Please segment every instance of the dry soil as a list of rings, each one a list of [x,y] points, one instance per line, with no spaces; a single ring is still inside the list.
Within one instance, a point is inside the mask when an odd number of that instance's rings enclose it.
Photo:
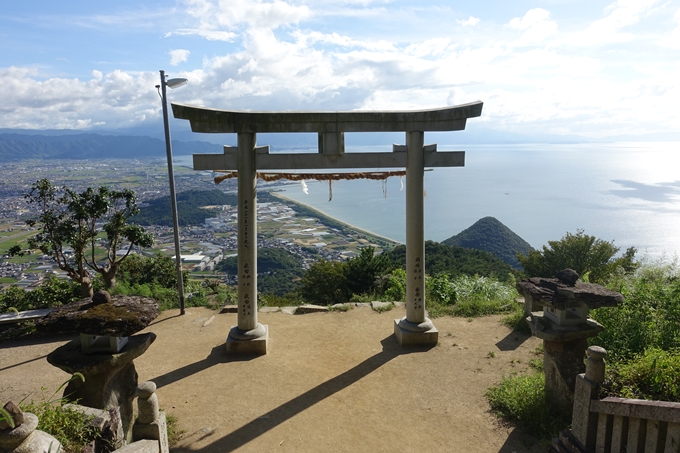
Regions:
[[[368,308],[355,308],[349,311],[298,315],[260,312],[258,321],[269,326],[269,353],[265,356],[242,358],[227,356],[224,342],[230,326],[236,323],[236,314],[223,314],[203,308],[189,308],[183,317],[176,311],[166,311],[145,330],[154,332],[158,337],[146,353],[135,361],[140,381],[151,380],[157,384],[161,408],[178,418],[180,427],[187,432],[172,451],[181,452],[504,452],[546,451],[536,441],[500,423],[491,413],[484,393],[491,386],[499,383],[504,375],[526,372],[539,340],[516,334],[500,324],[500,316],[471,319],[438,317],[434,322],[440,333],[440,343],[436,347],[401,349],[393,335],[393,319],[405,316],[403,307],[379,314]],[[0,342],[0,401],[38,398],[42,386],[51,394],[69,375],[47,363],[46,355],[69,339],[59,338]]]

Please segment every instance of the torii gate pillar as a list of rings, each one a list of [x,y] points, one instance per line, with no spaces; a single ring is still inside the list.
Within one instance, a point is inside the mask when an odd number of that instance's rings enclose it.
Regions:
[[[252,354],[263,355],[267,353],[268,337],[268,327],[257,322],[258,303],[257,298],[257,209],[256,186],[257,181],[255,153],[256,133],[238,133],[238,139],[238,245],[238,318],[237,325],[231,328],[226,341],[227,353],[236,354]]]
[[[425,306],[425,259],[424,236],[424,133],[420,131],[411,131],[406,133],[407,160],[406,171],[406,310],[406,317],[401,319],[395,319],[394,333],[401,346],[414,345],[436,345],[438,341],[438,332],[431,321],[426,317]]]
[[[227,341],[227,353],[267,354],[268,328],[257,322],[257,249],[256,170],[311,169],[406,168],[406,258],[407,286],[406,317],[394,321],[394,334],[401,345],[437,345],[438,332],[426,316],[425,305],[424,195],[423,190],[424,167],[453,167],[464,166],[464,152],[437,152],[436,145],[424,146],[424,131],[457,131],[465,129],[466,119],[481,116],[482,102],[478,102],[432,110],[376,112],[242,112],[218,110],[172,103],[174,117],[189,120],[193,132],[238,133],[238,148],[225,146],[223,154],[194,154],[194,170],[238,170],[238,270],[238,325],[231,328]],[[257,132],[308,132],[318,133],[319,152],[302,154],[269,154],[269,147],[256,147]],[[406,146],[395,145],[392,153],[344,153],[344,132],[406,132]]]

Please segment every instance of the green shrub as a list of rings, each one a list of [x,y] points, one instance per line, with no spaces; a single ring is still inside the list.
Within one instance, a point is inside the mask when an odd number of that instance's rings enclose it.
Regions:
[[[452,280],[445,274],[440,274],[426,279],[427,308],[432,317],[447,315],[466,317],[476,317],[512,311],[514,304],[514,299],[517,295],[512,282],[502,282],[486,277],[462,275]]]
[[[609,362],[623,362],[643,354],[647,349],[654,348],[665,350],[680,348],[680,272],[676,263],[665,264],[661,263],[646,264],[630,276],[622,271],[613,274],[607,284],[609,288],[622,293],[625,301],[617,307],[605,307],[591,311],[591,317],[599,322],[605,327],[605,331],[590,342],[608,349]]]
[[[155,283],[147,284],[135,284],[130,286],[125,282],[119,282],[111,291],[111,295],[136,295],[155,299],[158,303],[161,311],[174,308],[179,308],[179,298],[177,290],[174,288],[167,288]]]
[[[15,285],[13,285],[0,292],[0,313],[5,313],[12,307],[19,311],[53,307],[67,304],[80,298],[80,286],[69,280],[52,277],[45,281],[39,286],[31,291],[27,291]]]
[[[568,425],[568,421],[558,417],[558,411],[553,410],[546,401],[544,375],[540,373],[534,373],[527,375],[516,375],[504,378],[500,384],[489,389],[486,394],[494,414],[501,417],[507,421],[512,422],[522,429],[539,437],[548,439],[554,436]]]
[[[350,298],[352,294],[348,286],[345,271],[346,264],[337,262],[321,259],[313,264],[302,277],[300,290],[300,294],[304,300],[311,304],[328,305],[332,305],[338,303],[346,303]]]
[[[605,391],[610,395],[628,398],[669,401],[680,401],[680,350],[666,351],[656,348],[650,348],[643,354],[627,362],[619,364],[608,364]]]
[[[401,268],[397,268],[390,273],[387,280],[387,288],[384,293],[384,299],[394,301],[405,301],[406,293],[406,274],[405,270]]]

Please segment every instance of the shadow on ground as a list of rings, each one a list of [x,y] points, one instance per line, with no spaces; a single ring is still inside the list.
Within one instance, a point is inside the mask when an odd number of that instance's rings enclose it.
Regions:
[[[325,382],[251,421],[243,426],[223,437],[214,441],[209,447],[210,451],[230,452],[234,451],[314,405],[343,390],[365,377],[398,356],[404,354],[427,351],[432,347],[415,347],[407,349],[402,349],[392,335],[380,341],[383,350],[343,373]],[[216,363],[225,361],[224,345],[219,345],[214,348],[207,359],[177,370],[180,376],[186,377]],[[194,441],[204,439],[213,433],[199,431],[188,436],[198,436]],[[167,380],[172,372],[152,380],[158,384],[165,379],[165,384],[172,382]],[[195,450],[184,447],[173,448],[173,452],[187,453]],[[211,364],[211,359],[216,361]]]

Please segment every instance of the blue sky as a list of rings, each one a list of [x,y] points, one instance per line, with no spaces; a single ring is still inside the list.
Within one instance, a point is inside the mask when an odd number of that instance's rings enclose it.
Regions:
[[[679,132],[680,122],[680,0],[413,1],[355,0],[181,0],[162,3],[121,0],[114,2],[25,0],[3,4],[0,16],[0,128],[113,129],[159,123],[161,111],[155,88],[162,68],[172,77],[187,77],[190,83],[168,94],[172,101],[229,109],[258,110],[377,110],[439,107],[480,100],[485,103],[482,118],[470,121],[485,128],[528,134],[582,135],[595,138]]]

